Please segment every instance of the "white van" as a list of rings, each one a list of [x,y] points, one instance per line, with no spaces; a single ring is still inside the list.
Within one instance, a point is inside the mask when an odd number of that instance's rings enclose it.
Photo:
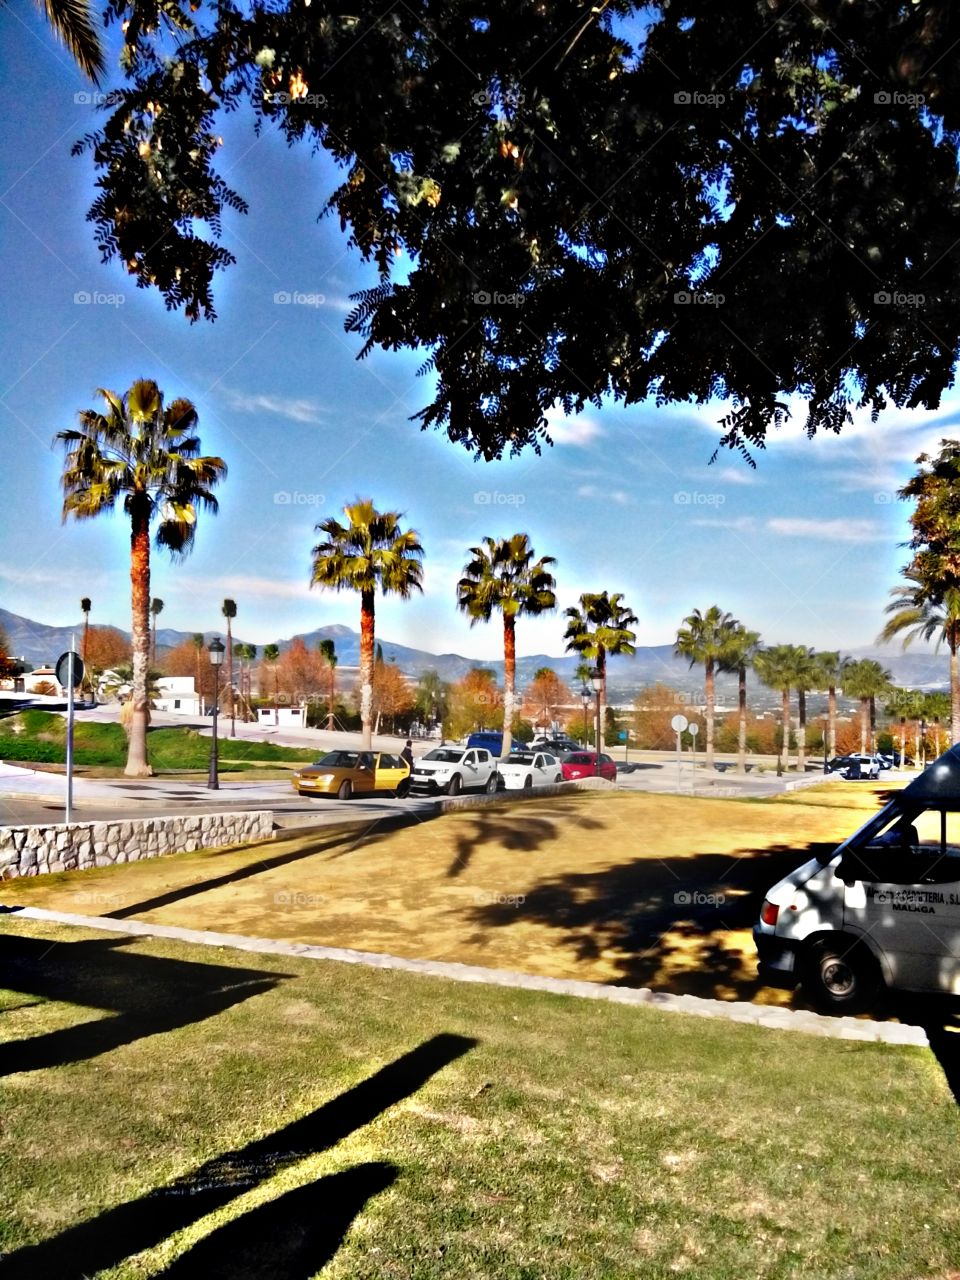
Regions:
[[[918,992],[960,995],[960,744],[950,749],[823,861],[813,858],[776,884],[766,896],[754,934],[762,976],[783,986],[801,983],[808,998],[823,1008],[847,1012],[871,1006],[885,987]]]

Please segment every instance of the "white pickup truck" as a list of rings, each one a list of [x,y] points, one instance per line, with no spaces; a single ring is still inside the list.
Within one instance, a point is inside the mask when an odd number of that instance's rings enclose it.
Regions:
[[[918,992],[960,995],[960,745],[951,748],[825,859],[813,858],[769,889],[753,932],[763,976],[781,986],[801,983],[807,997],[823,1008],[850,1012],[872,1006],[884,987]]]

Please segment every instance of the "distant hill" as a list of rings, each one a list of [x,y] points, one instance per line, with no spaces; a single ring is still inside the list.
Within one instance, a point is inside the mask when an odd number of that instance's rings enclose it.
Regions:
[[[694,703],[702,700],[703,673],[675,656],[671,645],[637,647],[635,658],[615,657],[608,660],[608,683],[611,692],[624,701],[643,687],[659,681],[683,692]],[[71,632],[79,649],[83,628],[82,616],[74,626],[58,627],[40,623],[0,608],[0,622],[9,639],[11,654],[22,657],[34,665],[50,661],[69,648]],[[948,657],[945,651],[938,654],[919,648],[906,653],[870,648],[843,650],[851,656],[875,658],[890,670],[897,685],[933,690],[948,688]],[[444,681],[455,681],[477,666],[488,667],[502,680],[503,659],[482,662],[454,653],[440,653],[409,647],[378,636],[386,660],[394,662],[404,673],[415,677],[427,670],[436,670]],[[359,633],[339,623],[275,641],[282,652],[298,637],[312,650],[323,639],[334,639],[341,666],[359,666]],[[578,659],[573,655],[552,656],[537,654],[517,657],[518,683],[526,685],[539,667],[549,666],[571,684]],[[160,627],[157,633],[158,654],[191,639],[194,634]],[[717,679],[718,700],[730,704],[736,697],[736,676],[721,674]],[[755,680],[751,680],[751,704],[779,705],[779,694],[764,691],[759,698]],[[205,640],[224,633],[223,627],[205,632]],[[243,635],[234,635],[234,643],[243,642]],[[810,712],[816,714],[814,701]]]

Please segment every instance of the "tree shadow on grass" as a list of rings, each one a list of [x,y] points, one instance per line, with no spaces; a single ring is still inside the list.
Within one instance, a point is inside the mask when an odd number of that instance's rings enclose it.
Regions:
[[[570,817],[585,831],[601,829],[602,824],[585,813],[566,813],[558,809],[555,797],[550,805],[538,811],[533,806],[534,802],[523,801],[510,808],[487,808],[475,811],[464,811],[458,815],[458,823],[450,828],[454,839],[455,852],[446,870],[446,878],[456,878],[467,869],[476,850],[494,842],[509,851],[530,852],[558,836],[558,821]]]
[[[111,1011],[114,1016],[76,1024],[25,1039],[0,1045],[0,1075],[37,1070],[92,1058],[125,1044],[204,1020],[277,985],[285,975],[255,969],[194,962],[124,951],[134,938],[109,937],[57,943],[5,933],[0,935],[0,970],[6,988],[43,999]]]
[[[156,1245],[286,1168],[333,1147],[350,1134],[373,1121],[382,1112],[419,1090],[432,1076],[477,1045],[477,1040],[453,1034],[438,1034],[307,1115],[237,1150],[211,1158],[190,1172],[130,1202],[105,1211],[95,1219],[67,1229],[48,1241],[16,1250],[0,1263],[3,1280],[33,1280],[47,1276],[63,1280],[84,1280]],[[351,1220],[368,1197],[388,1185],[395,1173],[391,1165],[365,1165],[281,1197],[272,1216],[273,1203],[215,1232],[230,1252],[221,1261],[221,1270],[209,1270],[211,1251],[199,1244],[171,1268],[169,1274],[225,1277],[258,1276],[297,1277],[314,1273],[301,1270],[312,1262],[315,1270],[334,1253]],[[238,1256],[253,1238],[258,1227],[280,1230],[280,1222],[295,1222],[302,1241],[278,1242],[280,1261],[266,1271],[244,1271]],[[310,1212],[317,1229],[305,1231],[302,1215]],[[292,1270],[287,1268],[283,1250],[293,1250]],[[196,1253],[197,1268],[188,1258]]]
[[[470,920],[483,930],[533,922],[558,931],[563,945],[585,962],[614,962],[618,971],[613,983],[713,997],[751,999],[762,985],[753,972],[745,973],[741,953],[730,945],[730,933],[753,928],[766,892],[774,883],[814,855],[830,855],[835,845],[817,844],[740,850],[735,853],[703,853],[688,857],[637,857],[597,870],[575,871],[548,877],[526,892],[524,904],[494,902],[471,909]]]

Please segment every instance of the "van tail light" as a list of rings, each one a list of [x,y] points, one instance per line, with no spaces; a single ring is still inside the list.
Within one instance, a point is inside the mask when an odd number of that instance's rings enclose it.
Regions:
[[[777,905],[765,900],[760,915],[761,924],[773,927],[777,925],[780,907]]]

